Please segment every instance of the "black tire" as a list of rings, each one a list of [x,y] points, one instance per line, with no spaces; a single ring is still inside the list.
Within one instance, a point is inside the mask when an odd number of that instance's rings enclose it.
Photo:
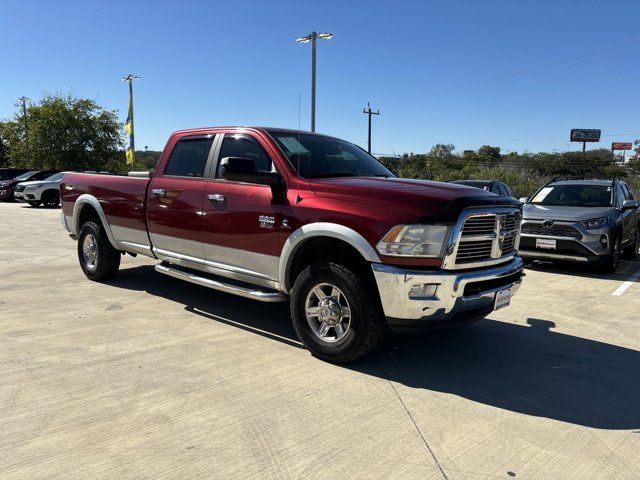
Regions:
[[[36,207],[40,206],[41,202],[37,201],[28,201],[30,202],[26,202],[32,207]]]
[[[58,191],[54,190],[47,190],[42,195],[42,203],[45,207],[54,208],[59,206],[60,202],[60,196]]]
[[[613,252],[605,257],[599,267],[599,270],[604,273],[612,274],[616,272],[618,266],[620,254],[620,235],[615,235],[612,241],[613,245]]]
[[[623,254],[624,258],[630,259],[632,260],[637,258],[639,254],[640,244],[640,224],[636,228],[635,239],[632,245],[623,250]]]
[[[96,223],[89,221],[84,224],[81,228],[78,240],[77,251],[80,265],[86,277],[94,281],[101,281],[113,277],[117,272],[120,266],[121,254],[111,244],[102,226]],[[90,254],[92,252],[96,253],[94,257]],[[85,255],[85,248],[88,249]]]
[[[295,281],[291,297],[291,313],[293,325],[299,339],[313,355],[323,360],[335,363],[347,363],[365,355],[376,347],[382,340],[386,327],[385,321],[375,287],[371,282],[357,276],[350,270],[340,265],[332,263],[318,263],[304,269]],[[332,287],[337,287],[339,292],[338,299],[348,306],[349,316],[349,323],[339,324],[344,336],[340,338],[336,327],[329,327],[328,335],[336,338],[331,341],[322,340],[311,325],[322,325],[319,312],[317,320],[307,318],[307,300],[314,294],[318,285],[329,294],[327,302],[335,298]],[[310,308],[322,309],[318,301],[318,306]]]

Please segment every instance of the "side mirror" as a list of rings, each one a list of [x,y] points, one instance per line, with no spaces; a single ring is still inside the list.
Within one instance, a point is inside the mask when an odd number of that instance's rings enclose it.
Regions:
[[[637,209],[639,205],[638,201],[629,199],[625,200],[624,199],[621,209],[623,211],[631,209]]]
[[[244,158],[234,157],[225,157],[220,162],[220,177],[227,180],[265,185],[270,186],[273,194],[274,198],[281,198],[285,189],[285,185],[283,180],[279,173],[275,172],[270,172],[258,171],[253,160]]]
[[[521,197],[520,196],[519,201],[521,204],[525,204],[529,201],[529,197]]]

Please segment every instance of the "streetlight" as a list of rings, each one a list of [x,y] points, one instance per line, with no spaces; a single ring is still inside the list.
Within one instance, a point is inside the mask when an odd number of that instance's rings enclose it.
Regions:
[[[312,78],[311,82],[311,131],[315,133],[315,101],[316,79],[316,42],[317,38],[328,40],[333,38],[333,34],[324,32],[311,32],[305,36],[297,38],[295,42],[302,43],[312,43],[312,70],[311,74]]]
[[[24,128],[25,136],[25,167],[29,169],[29,155],[28,132],[28,122],[27,117],[26,102],[30,99],[24,96],[18,99],[19,102],[21,102],[23,111]]]

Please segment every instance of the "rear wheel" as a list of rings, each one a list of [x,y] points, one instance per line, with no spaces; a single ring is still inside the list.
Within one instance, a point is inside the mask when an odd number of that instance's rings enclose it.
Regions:
[[[43,193],[42,198],[42,204],[46,207],[51,207],[51,208],[59,206],[60,202],[59,192],[52,190],[48,190]]]
[[[634,259],[638,257],[640,248],[640,224],[636,228],[635,238],[633,244],[629,247],[625,248],[623,252],[625,258],[630,259]]]
[[[291,310],[293,325],[300,340],[313,355],[324,360],[337,363],[344,363],[352,361],[366,354],[379,344],[383,336],[386,325],[379,303],[372,285],[357,276],[350,270],[340,265],[332,263],[318,263],[304,269],[298,277],[293,288],[291,302]]]
[[[84,273],[89,279],[96,281],[105,280],[115,275],[119,268],[121,257],[121,253],[112,246],[102,226],[96,223],[90,221],[85,223],[82,227],[79,235],[77,249],[79,262]]]

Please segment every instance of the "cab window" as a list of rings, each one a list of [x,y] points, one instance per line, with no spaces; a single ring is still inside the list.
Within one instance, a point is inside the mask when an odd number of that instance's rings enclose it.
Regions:
[[[276,172],[271,159],[262,146],[254,139],[246,135],[225,135],[219,155],[220,160],[230,157],[252,160],[257,171],[262,172]],[[216,178],[220,178],[220,170],[222,162],[219,160],[216,174]]]
[[[187,138],[179,140],[176,144],[167,163],[164,173],[165,176],[174,176],[199,178],[204,177],[208,156],[213,140],[213,136],[209,136],[202,138]]]

